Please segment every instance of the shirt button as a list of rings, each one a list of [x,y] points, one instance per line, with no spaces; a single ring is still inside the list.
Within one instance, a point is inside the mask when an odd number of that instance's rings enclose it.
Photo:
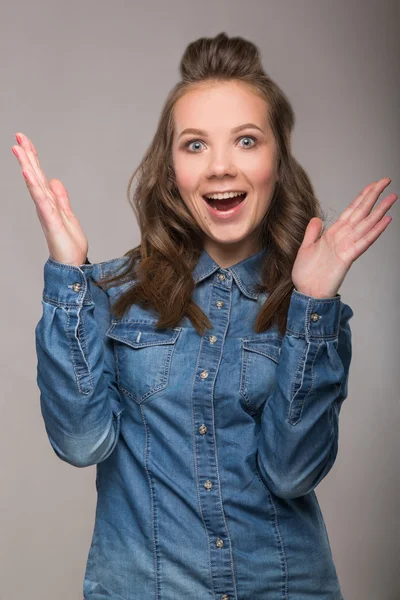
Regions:
[[[315,313],[311,313],[311,320],[314,322],[318,321],[321,317],[319,314],[314,312]]]
[[[223,594],[221,597],[221,600],[229,600],[229,596],[227,594]]]
[[[223,307],[224,303],[223,301],[216,301],[216,303],[215,303],[218,308],[219,309]]]
[[[217,337],[214,335],[210,336],[209,339],[210,343],[214,344],[217,340]]]
[[[70,287],[71,287],[73,291],[78,292],[81,290],[81,284],[77,282],[73,283]]]
[[[204,484],[204,488],[208,490],[210,490],[212,487],[212,482],[209,480],[207,480]]]
[[[203,380],[204,379],[208,377],[208,372],[207,370],[203,370],[200,374],[200,376]]]
[[[222,548],[224,545],[224,543],[222,539],[219,538],[218,537],[216,541],[216,545],[218,548]]]
[[[226,278],[226,276],[225,275],[221,273],[222,274],[218,274],[218,278],[220,281],[224,281]]]
[[[207,427],[203,424],[199,427],[199,430],[198,430],[200,434],[205,435],[207,431]]]

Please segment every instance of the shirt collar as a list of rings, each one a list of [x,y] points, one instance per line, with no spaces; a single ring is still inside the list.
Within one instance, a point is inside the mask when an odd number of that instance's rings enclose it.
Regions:
[[[239,288],[243,294],[252,299],[257,300],[259,293],[254,292],[254,287],[255,283],[260,282],[260,278],[262,261],[266,252],[265,247],[262,250],[231,266],[226,268],[220,267],[213,259],[204,248],[202,251],[199,260],[192,272],[194,281],[196,284],[210,276],[218,270],[230,272]]]

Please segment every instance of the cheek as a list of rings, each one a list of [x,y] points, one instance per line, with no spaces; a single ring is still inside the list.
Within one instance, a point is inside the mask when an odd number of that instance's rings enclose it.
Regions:
[[[272,166],[266,168],[265,164],[271,161],[268,158],[267,161],[257,161],[257,163],[253,164],[253,168],[247,172],[256,193],[258,201],[256,209],[257,217],[262,218],[269,206],[275,188],[276,180],[276,172]]]
[[[176,179],[178,187],[184,192],[190,193],[197,184],[197,177],[195,169],[193,164],[186,160],[182,157],[178,157],[174,164]]]
[[[270,161],[266,160],[258,160],[252,163],[254,164],[249,164],[247,170],[246,168],[246,173],[255,188],[262,189],[266,190],[267,189],[274,186],[276,174],[272,166],[268,166]]]

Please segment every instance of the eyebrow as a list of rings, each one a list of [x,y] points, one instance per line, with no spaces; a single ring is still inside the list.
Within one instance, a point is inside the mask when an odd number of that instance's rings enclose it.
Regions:
[[[253,123],[247,123],[236,127],[231,130],[232,133],[236,133],[245,129],[255,129],[260,131],[263,133],[265,133],[260,127]],[[192,128],[188,128],[184,130],[183,130],[178,137],[178,139],[185,134],[192,134],[204,136],[206,137],[208,135],[205,131],[198,129]]]

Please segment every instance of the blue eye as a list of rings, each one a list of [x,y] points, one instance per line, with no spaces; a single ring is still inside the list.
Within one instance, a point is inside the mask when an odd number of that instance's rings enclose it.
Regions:
[[[249,139],[253,141],[255,143],[251,146],[246,146],[244,147],[252,148],[257,142],[256,138],[255,138],[252,136],[244,136],[241,138],[239,139]]]
[[[252,136],[243,136],[238,140],[245,139],[249,139],[253,141],[255,143],[250,146],[244,146],[245,148],[249,148],[249,149],[253,147],[257,144],[257,139]],[[187,148],[193,144],[200,144],[204,143],[200,140],[188,140],[190,141],[186,142],[184,147]],[[195,153],[199,153],[196,151],[192,152]]]
[[[185,148],[189,148],[190,145],[195,143],[199,144],[197,143],[203,143],[199,140],[191,140],[189,141],[185,144]]]

